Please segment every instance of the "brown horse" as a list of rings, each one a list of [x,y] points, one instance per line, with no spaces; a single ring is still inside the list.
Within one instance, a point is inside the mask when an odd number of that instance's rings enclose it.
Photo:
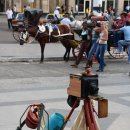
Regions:
[[[70,44],[73,39],[74,41],[74,34],[71,30],[67,25],[54,25],[54,27],[50,26],[41,25],[43,26],[40,27],[43,29],[39,29],[41,28],[37,26],[38,27],[28,27],[30,28],[20,30],[21,33],[20,38],[20,45],[22,45],[28,41],[29,36],[33,37],[39,42],[41,49],[41,60],[39,61],[43,62],[44,58],[44,52],[45,44],[51,42],[56,42],[60,41],[66,49],[66,51],[64,55],[64,60],[67,61],[69,60],[69,57],[71,48],[71,44]]]

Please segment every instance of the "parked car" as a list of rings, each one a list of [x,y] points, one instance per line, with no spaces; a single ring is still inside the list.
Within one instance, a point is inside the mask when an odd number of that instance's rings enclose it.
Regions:
[[[57,20],[53,13],[48,13],[50,14],[47,14],[45,19],[49,22],[54,23],[54,24],[57,23]],[[62,20],[64,16],[64,14],[60,14],[60,20]]]

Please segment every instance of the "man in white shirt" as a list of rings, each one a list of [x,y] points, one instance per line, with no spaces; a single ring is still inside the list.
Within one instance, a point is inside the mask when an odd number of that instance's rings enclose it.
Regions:
[[[11,8],[9,8],[6,12],[7,17],[8,21],[8,26],[10,30],[12,28],[12,24],[13,12]]]
[[[71,22],[69,18],[68,19],[68,15],[67,12],[62,20],[61,19],[61,24],[65,24],[66,25],[69,27],[70,27]]]
[[[60,18],[60,11],[59,13],[60,8],[61,7],[57,6],[54,12],[54,15],[58,22],[59,24]]]

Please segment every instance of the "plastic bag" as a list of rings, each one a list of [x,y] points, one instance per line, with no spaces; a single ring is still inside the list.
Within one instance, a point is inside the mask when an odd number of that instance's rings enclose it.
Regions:
[[[86,124],[84,111],[84,107],[82,105],[82,108],[74,123],[71,129],[72,130],[89,130],[89,129]]]

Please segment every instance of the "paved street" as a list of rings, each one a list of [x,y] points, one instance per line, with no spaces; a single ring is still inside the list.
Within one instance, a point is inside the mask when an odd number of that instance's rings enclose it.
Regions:
[[[67,63],[60,61],[55,62],[45,62],[44,64],[40,64],[37,62],[8,62],[0,63],[0,100],[1,98],[0,105],[0,116],[1,114],[0,122],[0,126],[2,130],[10,130],[15,129],[18,124],[19,119],[21,115],[29,104],[35,103],[39,103],[43,102],[45,104],[46,108],[50,115],[54,112],[58,112],[65,115],[69,112],[70,108],[66,102],[67,95],[66,90],[69,84],[69,73],[79,73],[83,71],[83,67],[84,63],[80,64],[79,69],[71,68],[70,65],[72,61]],[[99,73],[99,81],[100,95],[104,95],[105,97],[109,99],[109,117],[105,119],[99,119],[99,123],[101,127],[101,130],[113,130],[117,129],[120,130],[125,129],[129,129],[130,125],[129,123],[130,119],[130,79],[128,75],[128,70],[130,67],[125,62],[117,61],[111,61],[107,60],[108,64],[104,73]],[[73,115],[67,126],[66,130],[70,130],[70,128],[73,123],[74,119],[81,107],[81,105]],[[94,73],[97,68],[97,64],[96,63],[93,68]],[[124,69],[120,68],[125,65]],[[27,130],[26,128],[23,129]]]
[[[67,115],[70,109],[70,108],[66,102],[67,96],[66,90],[69,84],[69,74],[74,73],[74,74],[81,73],[85,64],[83,61],[78,68],[73,68],[70,66],[74,61],[65,62],[61,60],[64,53],[64,47],[60,43],[56,44],[47,44],[45,51],[45,56],[46,60],[43,64],[39,64],[40,53],[40,49],[39,44],[35,43],[22,46],[15,42],[12,36],[11,31],[8,30],[5,21],[0,22],[0,100],[0,126],[1,130],[15,130],[18,125],[20,117],[28,105],[35,103],[45,103],[46,109],[50,115],[54,112],[60,113],[64,115]],[[107,65],[104,72],[99,74],[99,81],[100,95],[101,95],[109,99],[109,114],[108,118],[98,120],[101,128],[100,130],[129,130],[130,126],[130,78],[129,74],[130,70],[130,64],[128,64],[126,58],[122,59],[110,59],[106,54]],[[77,115],[82,105],[82,102],[79,108],[76,109],[66,127],[65,130],[70,130],[75,118]],[[98,64],[94,64],[93,70],[95,74],[98,67]],[[23,130],[28,130],[28,128],[24,127]],[[96,109],[98,104],[95,104]]]

